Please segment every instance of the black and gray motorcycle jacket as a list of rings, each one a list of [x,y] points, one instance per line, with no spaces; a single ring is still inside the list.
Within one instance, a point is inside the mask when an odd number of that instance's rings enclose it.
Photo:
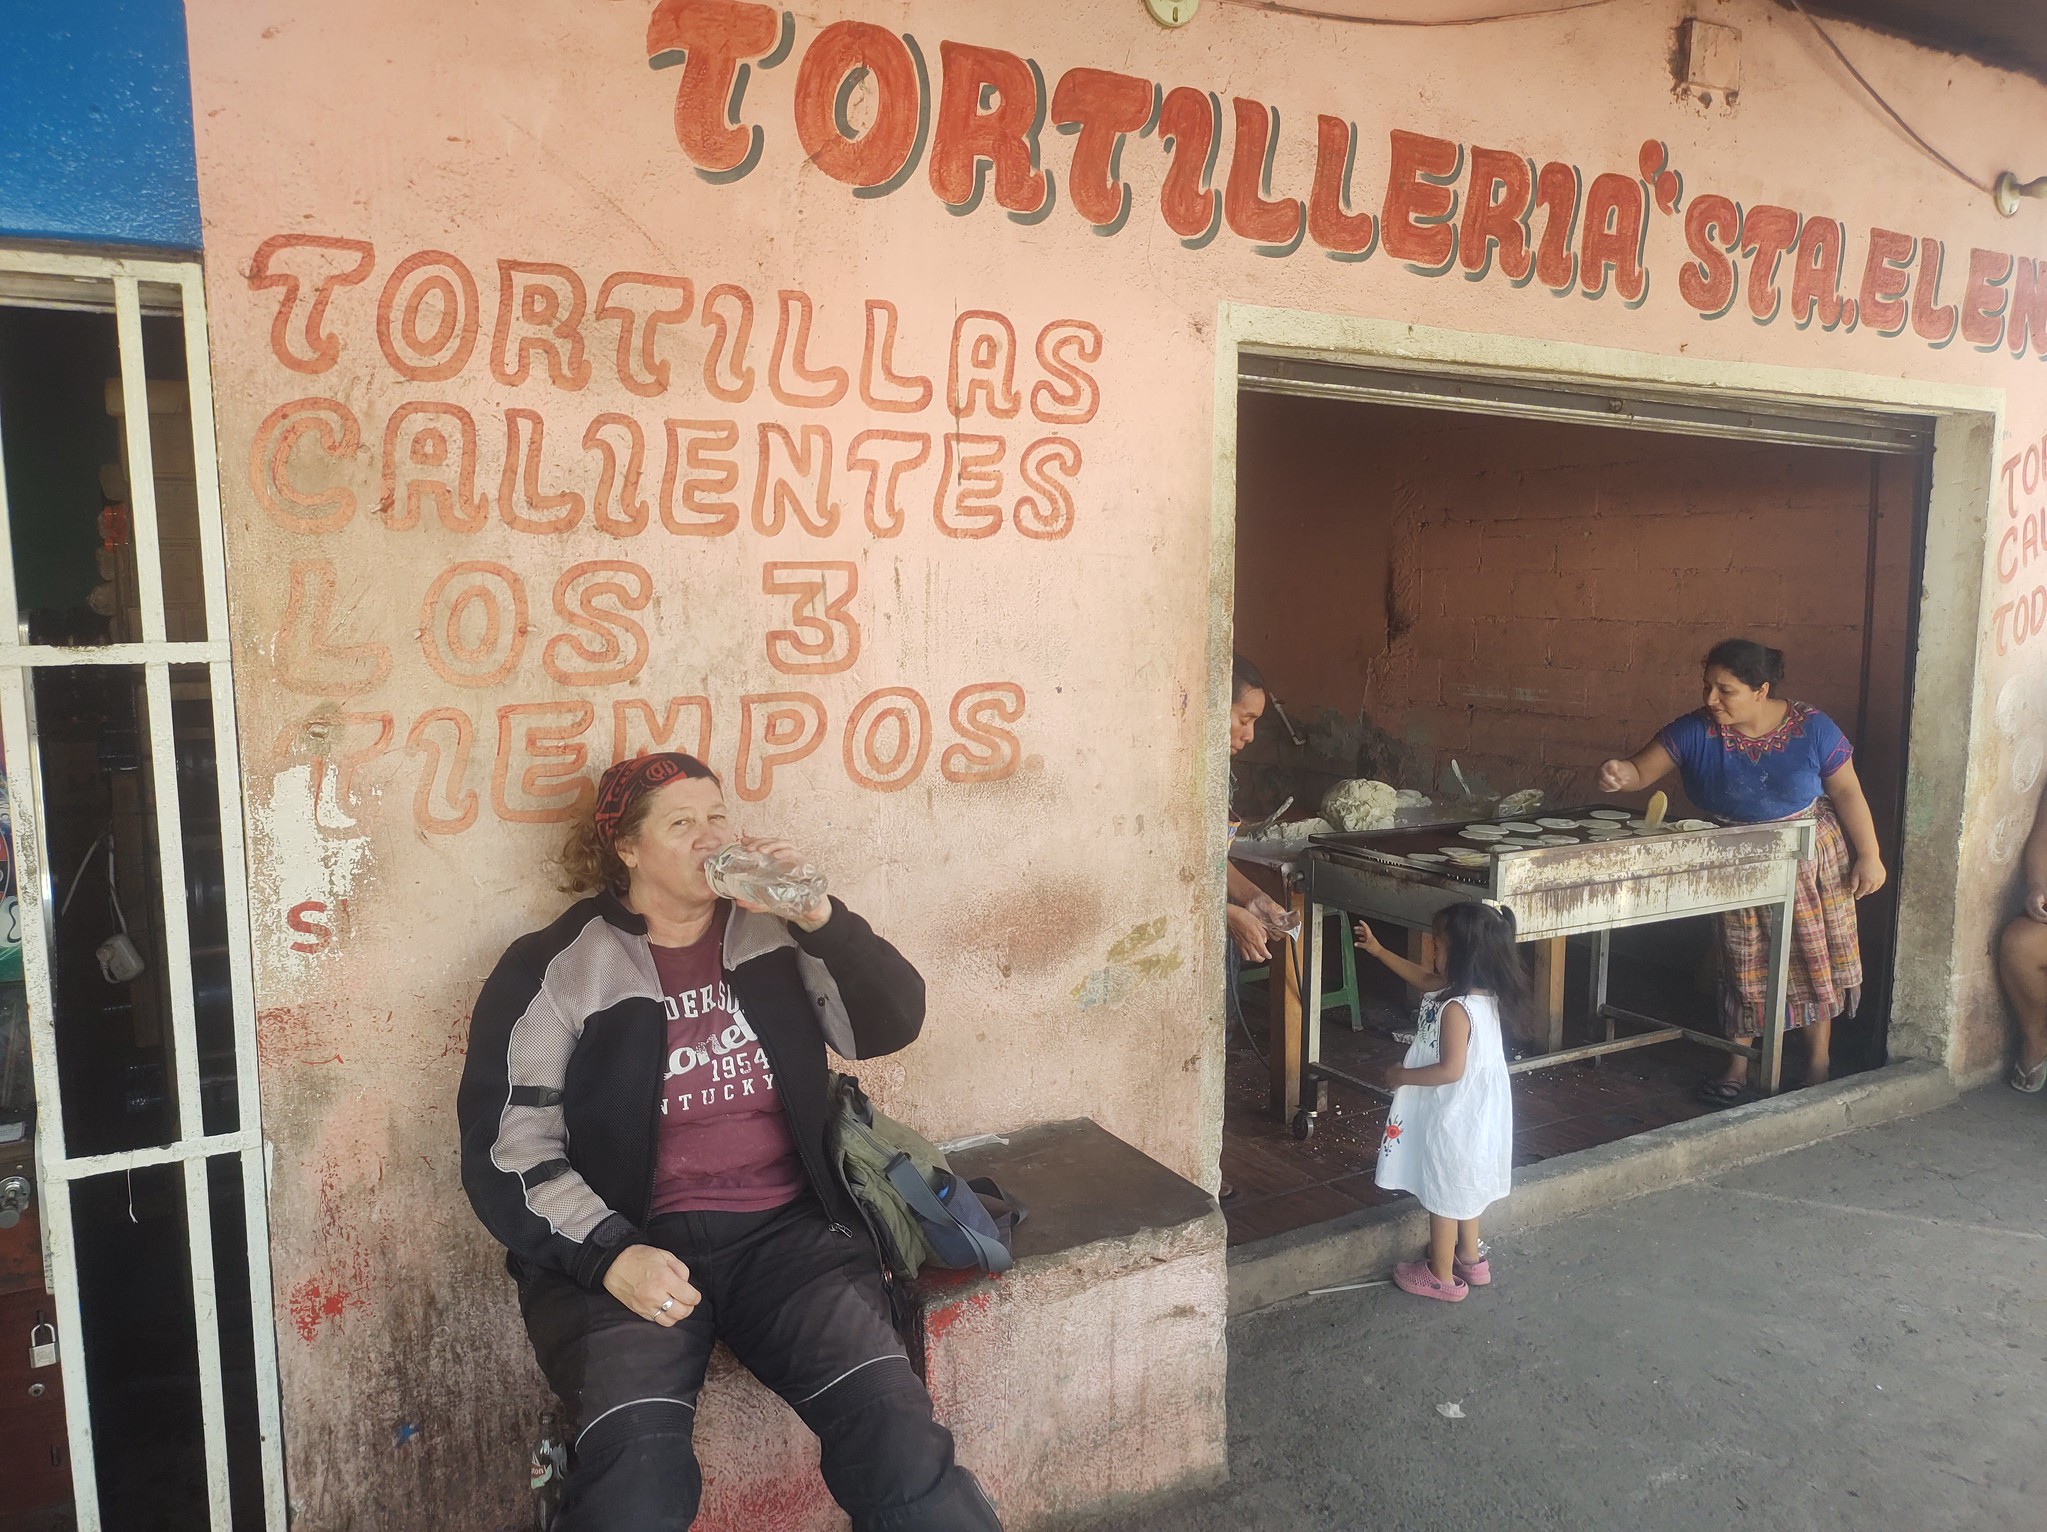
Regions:
[[[481,1222],[506,1249],[514,1276],[554,1271],[595,1290],[621,1249],[643,1241],[655,1171],[667,1024],[645,922],[608,892],[578,901],[547,927],[514,941],[486,982],[475,1007],[457,1100],[463,1185]],[[865,1222],[827,1165],[828,1046],[845,1059],[869,1058],[899,1050],[917,1039],[925,1013],[924,983],[916,969],[863,919],[833,898],[828,922],[812,933],[770,916],[732,908],[723,943],[723,965],[768,1061],[810,1186],[833,1220],[864,1236]]]

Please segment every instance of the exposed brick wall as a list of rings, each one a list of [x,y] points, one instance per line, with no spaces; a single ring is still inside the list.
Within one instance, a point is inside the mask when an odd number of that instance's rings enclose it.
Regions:
[[[1871,528],[1872,458],[1864,454],[1312,401],[1264,400],[1243,415],[1246,433],[1271,419],[1283,453],[1246,439],[1239,495],[1239,633],[1254,634],[1273,684],[1300,713],[1321,705],[1389,732],[1405,743],[1409,773],[1441,775],[1452,758],[1500,791],[1536,784],[1559,798],[1591,795],[1599,761],[1637,749],[1668,719],[1697,705],[1700,657],[1716,640],[1741,633],[1784,648],[1791,673],[1786,693],[1822,707],[1853,733],[1858,723]],[[1901,689],[1911,464],[1882,462],[1885,516],[1879,567],[1889,613],[1878,648],[1881,687]],[[1285,532],[1265,519],[1284,505]]]

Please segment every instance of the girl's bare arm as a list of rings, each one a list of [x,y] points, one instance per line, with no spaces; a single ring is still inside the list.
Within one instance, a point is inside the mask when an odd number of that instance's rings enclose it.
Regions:
[[[1381,943],[1367,921],[1359,920],[1356,929],[1355,946],[1375,958],[1410,986],[1426,993],[1442,988],[1447,981],[1444,975],[1427,969],[1393,952]]]
[[[1433,1065],[1412,1070],[1398,1065],[1387,1072],[1388,1085],[1438,1086],[1456,1082],[1462,1078],[1466,1067],[1470,1034],[1469,1015],[1461,1003],[1453,1000],[1443,1007],[1440,1018],[1439,1061]]]

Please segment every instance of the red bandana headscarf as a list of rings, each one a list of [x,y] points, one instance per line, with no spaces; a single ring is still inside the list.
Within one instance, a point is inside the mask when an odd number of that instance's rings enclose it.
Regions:
[[[605,772],[598,785],[594,814],[598,841],[606,851],[613,849],[619,827],[634,803],[669,783],[684,778],[715,779],[715,774],[694,756],[666,751],[616,763]]]

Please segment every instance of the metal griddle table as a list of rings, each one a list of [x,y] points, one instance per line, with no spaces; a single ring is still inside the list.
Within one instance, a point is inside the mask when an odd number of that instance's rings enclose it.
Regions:
[[[1331,1080],[1384,1096],[1382,1088],[1321,1063],[1321,950],[1324,912],[1329,909],[1406,927],[1415,951],[1438,911],[1456,901],[1493,900],[1513,910],[1522,942],[1537,944],[1537,1006],[1547,1022],[1547,1050],[1511,1064],[1516,1073],[1685,1038],[1751,1059],[1762,1094],[1778,1091],[1797,864],[1813,854],[1815,827],[1810,818],[1762,823],[1494,851],[1483,866],[1417,865],[1404,860],[1417,850],[1438,848],[1473,821],[1314,837],[1284,864],[1292,904],[1301,916],[1300,930],[1273,966],[1271,1029],[1272,1108],[1302,1138],[1310,1136]],[[1745,1044],[1616,1007],[1606,998],[1612,932],[1619,928],[1754,907],[1774,907],[1764,1031],[1757,1043]],[[1578,935],[1594,940],[1590,1015],[1604,1038],[1569,1049],[1562,1046],[1564,942]],[[1553,810],[1553,817],[1584,820],[1594,809]],[[1644,1029],[1618,1036],[1616,1022]]]

